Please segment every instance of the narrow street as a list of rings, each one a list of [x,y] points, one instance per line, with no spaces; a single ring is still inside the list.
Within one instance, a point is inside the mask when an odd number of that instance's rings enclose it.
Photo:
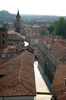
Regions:
[[[36,88],[36,92],[37,94],[35,100],[51,100],[52,94],[51,96],[52,90],[51,84],[47,76],[44,72],[41,66],[38,62],[39,61],[34,61],[34,68],[35,76]]]
[[[30,44],[26,41],[24,41],[24,46],[28,46]]]
[[[34,69],[35,77],[36,91],[37,94],[35,98],[33,99],[36,100],[51,100],[52,96],[51,93],[52,95],[52,89],[51,84],[47,76],[44,72],[41,66],[38,61],[35,60],[34,63]],[[26,41],[24,41],[25,46],[29,45],[30,44]]]

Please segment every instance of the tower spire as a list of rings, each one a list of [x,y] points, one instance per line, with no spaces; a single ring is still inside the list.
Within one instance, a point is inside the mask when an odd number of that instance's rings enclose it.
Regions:
[[[19,9],[18,10],[16,17],[16,18],[20,18]]]

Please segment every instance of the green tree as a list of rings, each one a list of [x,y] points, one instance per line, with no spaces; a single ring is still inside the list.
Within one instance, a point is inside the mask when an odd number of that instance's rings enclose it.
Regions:
[[[62,37],[66,38],[66,19],[64,17],[60,17],[62,18],[59,18],[59,20],[54,22],[54,23],[50,28],[54,27],[52,28],[54,28],[52,32],[52,30],[48,30],[52,33],[51,34],[59,35],[60,36],[64,36]]]
[[[54,29],[52,32],[53,35],[57,35],[57,31],[58,25],[58,21],[55,21],[53,25]]]
[[[52,25],[48,27],[48,29],[50,32],[51,34],[53,32],[54,28],[54,26]]]
[[[40,32],[40,35],[45,35],[46,33],[46,32],[43,28]]]
[[[65,31],[65,24],[66,22],[64,18],[63,17],[59,19],[56,29],[57,31],[56,30],[57,33],[56,34],[61,36],[62,35],[66,34],[65,33],[64,29]]]

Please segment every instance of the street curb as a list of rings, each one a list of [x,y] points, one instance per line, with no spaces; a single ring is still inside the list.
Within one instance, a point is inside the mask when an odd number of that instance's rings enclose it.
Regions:
[[[49,92],[35,92],[40,95],[45,95],[43,94],[48,95],[53,95],[53,93]]]

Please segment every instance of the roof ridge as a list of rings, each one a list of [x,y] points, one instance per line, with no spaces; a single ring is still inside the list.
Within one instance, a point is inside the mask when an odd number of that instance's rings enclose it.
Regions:
[[[25,86],[23,87],[29,91],[29,92],[33,93],[32,90],[31,90],[27,87],[26,87],[24,83],[20,82],[18,82],[15,86],[19,84],[22,84],[20,85]],[[25,80],[25,82],[26,82],[26,81]],[[30,86],[31,86],[31,85],[30,84]]]
[[[60,41],[56,42],[61,46],[66,49],[66,47],[63,45],[58,42]]]
[[[19,74],[19,83],[20,81],[20,77],[21,79],[20,75],[21,77],[22,67],[22,62],[23,54],[21,54],[21,64]]]

